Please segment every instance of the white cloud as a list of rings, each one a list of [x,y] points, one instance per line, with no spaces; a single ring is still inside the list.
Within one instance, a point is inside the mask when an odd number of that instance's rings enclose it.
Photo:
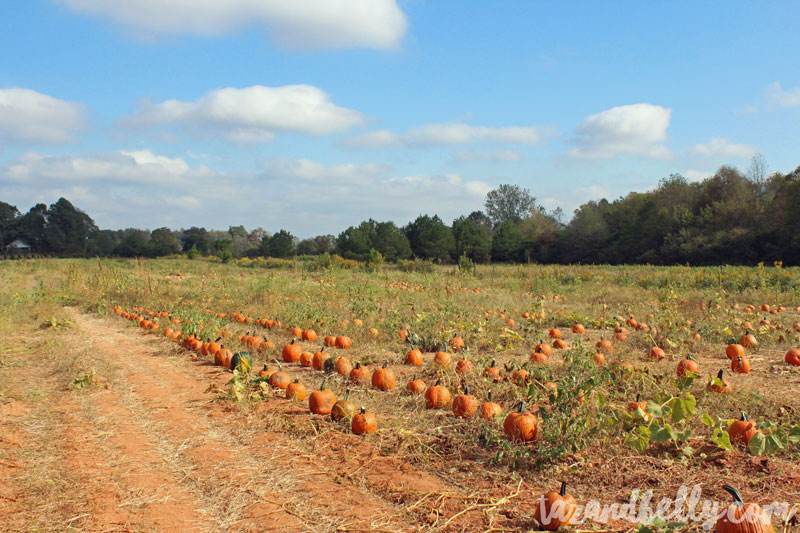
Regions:
[[[376,148],[394,146],[421,147],[451,145],[462,145],[485,141],[499,143],[540,144],[555,133],[553,128],[536,126],[499,127],[473,126],[462,123],[442,123],[417,126],[409,128],[406,133],[399,134],[386,130],[380,130],[353,137],[343,142],[344,146],[356,148]]]
[[[758,151],[750,146],[742,144],[733,144],[724,138],[712,138],[707,144],[696,144],[688,150],[693,154],[706,157],[748,158],[752,156]]]
[[[474,162],[478,161],[499,162],[518,162],[523,160],[522,155],[518,152],[514,150],[462,150],[455,152],[454,157],[456,161],[463,162]]]
[[[791,89],[784,89],[780,82],[776,81],[768,85],[765,90],[766,98],[771,103],[783,107],[800,107],[800,87],[796,87]]]
[[[249,27],[267,27],[276,42],[288,47],[298,49],[358,47],[395,48],[407,30],[407,19],[395,0],[129,0],[119,1],[97,0],[60,0],[73,10],[92,15],[99,15],[148,33],[159,34],[175,33],[214,36]]]
[[[0,144],[8,142],[54,144],[63,143],[71,141],[75,132],[83,129],[85,125],[85,107],[81,104],[62,100],[28,89],[18,88],[0,89]]]
[[[683,175],[690,181],[695,182],[699,182],[704,180],[709,177],[713,176],[716,173],[713,171],[707,171],[692,169],[688,169]]]
[[[62,195],[90,215],[101,228],[137,227],[141,228],[202,226],[220,229],[242,224],[249,228],[264,227],[273,232],[283,227],[300,236],[335,233],[369,218],[392,220],[401,225],[423,214],[438,214],[445,221],[480,208],[486,193],[493,187],[481,181],[467,181],[457,174],[395,176],[388,167],[374,163],[352,163],[328,164],[302,159],[272,159],[263,161],[259,172],[222,172],[206,166],[193,166],[184,159],[156,154],[148,149],[103,154],[53,156],[28,152],[0,168],[0,198],[23,209],[38,202],[50,204]]]
[[[365,123],[365,117],[359,112],[332,104],[328,95],[318,88],[307,85],[296,85],[269,87],[258,85],[242,89],[226,88],[211,91],[195,101],[188,102],[169,100],[156,104],[146,101],[140,104],[140,109],[131,116],[122,120],[122,125],[134,128],[154,127],[173,124],[203,126],[205,131],[213,130],[233,142],[262,142],[271,140],[277,131],[289,131],[317,135],[344,131]]]
[[[590,116],[575,128],[576,137],[574,141],[578,146],[569,153],[572,157],[590,159],[603,159],[625,154],[664,159],[672,156],[670,150],[661,143],[667,139],[666,131],[670,122],[671,110],[660,106],[644,103],[616,107]]]

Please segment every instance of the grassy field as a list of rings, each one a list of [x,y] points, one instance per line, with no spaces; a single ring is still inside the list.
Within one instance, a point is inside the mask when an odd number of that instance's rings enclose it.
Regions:
[[[533,511],[541,493],[557,489],[563,479],[578,503],[622,504],[651,489],[655,500],[675,497],[681,486],[701,486],[704,499],[730,503],[722,484],[737,486],[747,502],[800,504],[800,368],[784,362],[786,351],[800,346],[800,269],[780,267],[480,266],[472,273],[417,262],[369,273],[351,262],[160,260],[19,260],[0,265],[0,531],[411,531],[513,531],[537,529]],[[376,416],[377,433],[354,436],[349,422],[309,413],[308,401],[288,400],[257,371],[277,371],[278,366],[312,392],[322,385]],[[375,371],[385,363],[397,380],[387,392],[338,374],[283,360],[283,349],[297,334],[291,328],[316,331],[317,341],[296,340],[307,353],[324,352]],[[424,396],[409,393],[405,385],[418,378],[428,387],[440,380],[454,398],[467,386],[480,405],[490,397],[503,411],[491,419],[456,417],[450,407],[428,410]],[[199,342],[219,340],[231,352],[251,352],[253,371],[233,371],[214,364],[214,359],[163,336],[167,327]],[[645,525],[596,517],[570,529],[608,531],[685,531],[701,527],[689,519]],[[534,440],[517,442],[504,432],[504,419],[523,401],[538,423]],[[725,349],[750,331],[758,343],[745,349],[750,373],[735,372]],[[748,444],[729,441],[729,427],[744,412],[758,427]],[[325,335],[350,336],[352,348],[322,347]],[[789,512],[771,520],[778,531],[797,528]],[[679,378],[676,367],[690,354],[700,367]],[[732,390],[725,394],[710,389],[720,368]],[[423,351],[423,366],[404,364],[412,347]],[[434,363],[438,351],[448,352],[450,366]],[[555,345],[556,328],[565,346],[534,357]],[[455,337],[463,340],[465,348],[443,347]],[[656,346],[665,352],[657,361],[650,352]],[[140,327],[140,320],[150,320],[153,330]],[[499,376],[487,375],[493,360]]]

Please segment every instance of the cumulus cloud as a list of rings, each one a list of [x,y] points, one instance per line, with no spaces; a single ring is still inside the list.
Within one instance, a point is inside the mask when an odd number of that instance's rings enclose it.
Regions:
[[[696,182],[700,182],[704,180],[709,177],[713,176],[716,173],[713,171],[706,171],[693,169],[689,169],[683,174],[689,181]]]
[[[160,103],[142,102],[138,111],[121,121],[122,126],[133,128],[145,128],[169,125],[202,126],[205,132],[213,131],[234,142],[262,142],[271,140],[277,131],[288,131],[316,135],[323,135],[347,130],[365,123],[365,117],[357,111],[334,105],[324,91],[310,85],[294,85],[275,87],[257,85],[246,88],[224,88],[211,91],[195,101],[168,100]]]
[[[222,172],[204,165],[195,166],[182,158],[159,155],[147,149],[92,155],[49,155],[29,152],[0,168],[0,198],[24,208],[38,202],[51,203],[62,195],[85,211],[103,228],[146,227],[150,229],[163,226],[177,228],[198,225],[220,229],[242,224],[249,228],[264,227],[272,231],[285,228],[300,236],[340,232],[348,226],[369,218],[406,223],[422,213],[436,214],[447,220],[479,208],[491,186],[481,181],[464,180],[459,174],[394,175],[390,168],[374,163],[347,163],[327,164],[304,159],[272,159],[261,162],[258,172]]]
[[[474,162],[478,161],[499,162],[518,162],[523,160],[522,155],[518,152],[514,150],[460,150],[454,153],[454,159],[459,162]]]
[[[622,154],[634,155],[651,158],[668,158],[672,155],[669,149],[661,143],[667,139],[666,131],[670,122],[671,110],[657,105],[642,103],[615,107],[590,116],[575,128],[575,136],[574,143],[578,146],[569,153],[575,158],[596,159],[610,158]]]
[[[19,88],[0,89],[0,143],[26,143],[57,144],[71,141],[75,132],[83,129],[85,125],[85,108],[82,104],[61,100],[29,89]]]
[[[214,36],[249,27],[266,27],[278,44],[297,49],[365,47],[388,49],[396,47],[407,29],[407,19],[395,0],[128,0],[117,2],[105,0],[60,0],[68,7],[78,12],[106,17],[145,32],[156,34],[189,34]]]
[[[800,107],[800,87],[797,87],[789,89],[784,89],[780,82],[776,81],[768,85],[765,90],[765,94],[768,102],[781,107]]]
[[[376,148],[396,146],[419,147],[454,145],[462,145],[485,141],[499,143],[541,144],[550,136],[554,135],[553,129],[548,127],[532,126],[502,127],[474,126],[462,123],[442,123],[417,126],[409,128],[405,133],[400,134],[385,130],[374,131],[345,140],[342,144],[347,147],[356,148]]]
[[[696,144],[689,149],[691,154],[707,157],[719,157],[742,158],[747,158],[753,156],[758,150],[748,145],[730,143],[726,138],[712,138],[707,144]]]

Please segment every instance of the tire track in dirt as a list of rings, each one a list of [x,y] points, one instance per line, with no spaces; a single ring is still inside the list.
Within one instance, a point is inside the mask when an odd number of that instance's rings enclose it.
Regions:
[[[109,420],[135,420],[141,432],[152,440],[141,450],[125,446],[120,427],[109,440],[134,458],[142,455],[146,458],[155,450],[169,470],[182,475],[174,482],[189,488],[217,524],[227,529],[248,531],[367,530],[401,531],[416,530],[428,524],[418,524],[399,506],[420,491],[455,491],[445,487],[439,479],[380,456],[359,438],[320,430],[318,445],[313,436],[301,442],[280,431],[264,431],[263,417],[283,409],[283,416],[307,415],[304,409],[287,407],[287,402],[268,401],[250,414],[239,413],[238,408],[212,403],[206,390],[209,383],[221,386],[231,377],[215,367],[181,358],[164,357],[164,344],[152,337],[138,338],[139,332],[125,332],[110,321],[68,309],[94,356],[119,369],[119,378],[115,388],[91,394],[98,412]]]

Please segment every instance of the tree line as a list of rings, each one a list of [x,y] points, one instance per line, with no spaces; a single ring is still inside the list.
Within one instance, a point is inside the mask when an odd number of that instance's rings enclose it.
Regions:
[[[654,190],[642,193],[633,192],[610,202],[605,199],[584,203],[567,223],[561,210],[549,211],[539,205],[529,191],[516,185],[502,185],[487,194],[484,209],[457,218],[448,226],[436,215],[421,215],[404,226],[369,219],[338,234],[300,240],[284,229],[272,234],[261,228],[249,231],[242,226],[233,226],[223,232],[198,227],[176,230],[164,227],[150,231],[145,229],[100,230],[89,216],[63,198],[49,206],[38,204],[22,215],[15,206],[0,201],[0,237],[4,250],[15,240],[31,245],[33,253],[63,256],[92,256],[155,257],[183,253],[194,255],[216,255],[225,260],[237,257],[278,257],[335,253],[349,259],[367,261],[377,253],[390,262],[415,258],[447,263],[466,258],[474,262],[604,263],[697,264],[751,264],[780,261],[796,266],[800,262],[800,167],[787,174],[777,173],[766,176],[764,159],[757,155],[746,173],[727,165],[702,182],[691,182],[677,173],[662,179]]]

